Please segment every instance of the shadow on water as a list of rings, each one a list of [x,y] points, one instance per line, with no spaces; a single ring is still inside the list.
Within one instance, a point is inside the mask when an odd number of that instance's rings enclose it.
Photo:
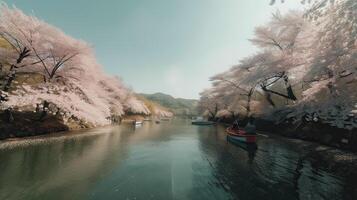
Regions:
[[[124,134],[114,134],[120,130],[115,128],[103,129],[96,130],[101,134],[96,134],[86,137],[80,134],[67,137],[56,138],[48,138],[38,141],[28,141],[34,144],[18,144],[18,148],[11,148],[0,151],[0,199],[79,199],[83,197],[95,181],[106,175],[116,165],[125,157],[127,153],[125,140],[130,139]],[[113,155],[113,150],[118,153]]]
[[[259,138],[257,145],[250,145],[234,143],[234,144],[216,140],[221,139],[225,129],[217,127],[209,133],[200,135],[200,148],[205,154],[212,156],[209,158],[216,179],[211,180],[213,184],[220,185],[232,194],[231,199],[327,199],[355,199],[356,195],[350,192],[346,195],[345,177],[339,177],[315,166],[312,166],[306,156],[307,152],[302,151],[289,142],[279,138]],[[349,185],[350,188],[355,186]],[[214,148],[210,147],[217,146]]]
[[[251,164],[252,164],[255,157],[256,153],[258,149],[258,147],[257,143],[245,143],[237,141],[232,141],[228,139],[228,137],[227,136],[227,141],[228,141],[238,147],[239,147],[247,152],[247,155],[249,159],[248,158],[248,163]]]
[[[349,200],[356,199],[355,187],[357,180],[352,177],[335,175],[310,159],[308,150],[301,148],[285,139],[272,137],[266,138],[258,137],[257,145],[233,144],[227,141],[224,126],[191,126],[190,121],[178,120],[158,124],[147,122],[139,127],[124,125],[117,127],[109,127],[54,136],[0,143],[0,199],[166,199],[240,199],[244,200],[255,199],[272,199],[276,200],[305,199],[317,200],[322,199],[344,199]]]

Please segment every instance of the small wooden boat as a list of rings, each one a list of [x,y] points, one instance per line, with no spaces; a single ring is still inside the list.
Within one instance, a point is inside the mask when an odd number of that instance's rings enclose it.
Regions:
[[[141,121],[134,121],[134,125],[137,126],[139,126],[143,124],[143,122]]]
[[[216,122],[206,121],[202,121],[196,120],[198,121],[192,121],[191,124],[194,125],[214,125],[215,123]]]
[[[227,135],[227,139],[233,142],[240,142],[251,143],[255,143],[256,141],[256,135],[248,134],[246,134],[244,130],[238,129],[238,130],[231,128],[233,127],[229,127],[226,129]]]

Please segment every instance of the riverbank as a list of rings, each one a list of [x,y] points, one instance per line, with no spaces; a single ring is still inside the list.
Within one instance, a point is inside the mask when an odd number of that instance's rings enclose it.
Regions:
[[[294,123],[288,119],[278,122],[273,121],[266,118],[257,118],[256,121],[257,130],[272,133],[289,138],[298,139],[305,141],[314,142],[319,144],[353,152],[357,152],[357,129],[345,129],[336,127],[326,123],[311,121],[307,121],[300,123]],[[230,118],[215,120],[224,124],[232,124],[234,120]]]
[[[314,142],[319,144],[328,146],[348,151],[357,152],[357,134],[356,136],[357,130],[355,129],[349,130],[335,127],[328,124],[323,123],[314,121],[301,123],[297,125],[287,121],[278,124],[264,119],[259,119],[261,120],[257,120],[257,129],[264,131],[272,132],[282,136],[290,138],[299,139],[306,141]]]
[[[288,127],[288,123],[284,125],[275,125],[269,121],[261,119],[256,119],[258,132],[262,133],[268,137],[273,137],[275,138],[280,137],[284,138],[284,142],[290,142],[298,146],[301,152],[309,152],[302,156],[302,160],[307,159],[314,165],[321,167],[330,172],[345,176],[347,175],[357,177],[357,156],[356,149],[357,145],[355,140],[349,139],[347,144],[344,140],[348,137],[353,136],[352,131],[345,130],[327,126],[312,122],[303,127],[297,128],[292,126]],[[224,120],[220,123],[228,126],[233,123],[231,120]]]
[[[60,133],[64,134],[71,131],[78,131],[82,130],[99,128],[109,126],[118,125],[127,121],[142,121],[149,116],[148,115],[132,114],[128,114],[121,116],[114,116],[110,118],[110,123],[107,125],[97,126],[74,117],[71,117],[64,121],[61,115],[54,115],[41,112],[21,111],[11,111],[11,113],[4,111],[0,111],[0,140],[15,138],[27,138],[39,136],[44,135],[50,135],[56,133]]]
[[[47,135],[55,133],[65,133],[69,131],[82,130],[94,128],[96,127],[95,125],[73,117],[68,119],[69,120],[64,121],[62,117],[57,115],[39,113],[35,112],[25,111],[17,112],[19,111],[12,111],[11,114],[6,112],[0,112],[0,140],[11,138],[22,138],[35,137],[41,135]],[[141,115],[127,115],[113,119],[112,118],[113,124],[120,124],[122,119],[144,119],[145,116]]]
[[[318,168],[323,168],[327,171],[344,176],[348,175],[350,176],[357,177],[357,171],[355,170],[357,167],[357,153],[344,150],[329,146],[323,145],[317,143],[299,139],[294,139],[285,137],[287,141],[292,143],[298,147],[301,152],[308,152],[302,155],[302,160],[306,159],[310,161],[312,165],[320,166]]]
[[[25,137],[34,136],[66,131],[92,128],[96,127],[94,125],[83,121],[73,117],[68,119],[69,120],[64,121],[63,118],[57,115],[48,114],[26,111],[13,111],[10,113],[5,111],[0,113],[0,140],[8,138]]]

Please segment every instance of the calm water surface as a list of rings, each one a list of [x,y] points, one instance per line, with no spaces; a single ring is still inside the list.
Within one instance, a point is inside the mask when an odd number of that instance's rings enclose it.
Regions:
[[[259,137],[257,151],[255,146],[239,146],[226,142],[224,127],[218,126],[192,126],[188,121],[180,120],[158,124],[147,122],[141,127],[136,128],[129,126],[109,127],[61,135],[33,139],[4,142],[0,142],[0,199],[109,199],[161,199],[165,200],[174,199],[272,199],[276,200],[303,199],[356,199],[354,186],[357,182],[350,177],[341,177],[330,173],[320,168],[306,156],[307,150],[302,149],[295,143],[285,139],[273,137]]]

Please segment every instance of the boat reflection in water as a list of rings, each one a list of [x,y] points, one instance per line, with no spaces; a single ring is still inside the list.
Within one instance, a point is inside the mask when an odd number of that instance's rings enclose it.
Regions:
[[[255,156],[258,149],[258,145],[254,142],[255,143],[249,143],[241,142],[236,140],[232,140],[227,134],[227,141],[236,146],[247,151],[249,160],[248,161],[250,164],[253,161]]]

